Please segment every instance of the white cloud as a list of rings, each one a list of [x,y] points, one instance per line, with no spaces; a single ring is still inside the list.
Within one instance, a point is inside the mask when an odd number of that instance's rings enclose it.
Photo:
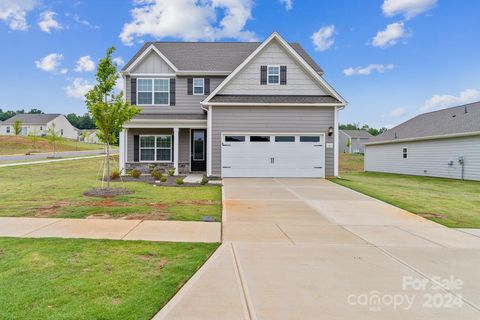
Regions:
[[[408,37],[410,33],[406,31],[403,22],[398,22],[387,25],[386,29],[378,32],[372,41],[372,45],[376,47],[381,47],[383,48],[395,45],[400,39],[404,39]]]
[[[91,58],[91,57],[87,55],[88,56],[83,56],[78,59],[76,63],[76,66],[74,70],[78,72],[91,72],[95,70],[95,63]]]
[[[83,99],[85,95],[93,86],[90,82],[82,78],[75,78],[72,83],[72,84],[64,88],[65,90],[66,95],[69,97]]]
[[[93,24],[86,20],[81,18],[76,14],[72,16],[73,20],[79,24],[83,25],[92,29],[98,29],[101,28],[97,25]]]
[[[112,59],[113,62],[117,64],[117,66],[122,67],[124,64],[125,66],[125,63],[122,57],[116,57]]]
[[[41,30],[47,33],[50,33],[52,29],[59,30],[63,28],[59,22],[55,20],[55,17],[56,13],[52,11],[45,11],[40,14],[40,21],[38,22],[38,26],[39,26]]]
[[[355,68],[351,67],[343,70],[343,71],[346,76],[361,75],[369,75],[373,72],[375,71],[379,73],[383,73],[388,70],[393,70],[395,66],[392,64],[385,65],[381,64],[371,64],[366,67],[357,67]]]
[[[335,26],[334,25],[330,25],[321,28],[317,31],[312,34],[311,38],[315,47],[316,52],[317,51],[324,51],[330,48],[334,43],[333,35],[335,30]]]
[[[389,130],[390,129],[391,129],[396,126],[392,124],[388,124],[381,126]]]
[[[430,98],[424,102],[423,106],[420,108],[420,112],[424,112],[455,106],[469,103],[474,102],[480,100],[480,91],[475,89],[466,89],[461,91],[458,96],[450,95],[437,95],[439,94],[434,95]]]
[[[280,0],[280,2],[284,5],[286,10],[288,11],[292,9],[293,7],[293,0]]]
[[[251,15],[253,0],[205,0],[201,1],[187,0],[135,0],[136,7],[131,10],[132,21],[124,25],[119,37],[125,45],[133,45],[133,41],[136,37],[149,36],[158,38],[169,37],[177,38],[188,41],[209,40],[215,40],[223,38],[232,38],[247,41],[257,40],[254,32],[245,30],[245,26]],[[221,15],[220,19],[217,15]]]
[[[26,18],[28,13],[35,8],[38,4],[38,0],[0,0],[0,20],[3,20],[8,26],[12,30],[17,30],[24,31],[28,30],[29,25]]]
[[[58,68],[61,64],[61,60],[63,59],[63,54],[53,53],[46,56],[40,60],[35,61],[35,65],[40,69],[47,72],[57,72]],[[63,69],[61,71],[65,70],[67,69]]]
[[[382,5],[382,10],[385,16],[390,17],[399,14],[403,15],[406,19],[410,19],[430,9],[436,5],[437,0],[385,0]]]

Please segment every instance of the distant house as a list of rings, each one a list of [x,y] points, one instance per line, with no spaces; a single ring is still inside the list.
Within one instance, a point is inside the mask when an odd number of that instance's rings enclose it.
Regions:
[[[370,138],[374,137],[367,131],[365,130],[339,130],[339,153],[364,153],[364,144],[368,142]],[[350,140],[350,146],[349,142]]]
[[[373,138],[366,144],[365,157],[365,170],[369,171],[441,177],[461,179],[480,180],[480,102],[474,103],[422,114],[415,117]]]
[[[28,135],[46,136],[47,130],[54,124],[56,129],[62,137],[69,139],[78,139],[78,130],[73,126],[71,124],[64,115],[60,114],[18,114],[0,123],[0,135],[14,135],[13,125],[18,119],[22,124],[22,130],[21,135],[27,136]]]
[[[98,131],[95,129],[91,129],[93,130],[81,130],[80,133],[80,140],[87,143],[100,143],[100,141],[98,137]]]

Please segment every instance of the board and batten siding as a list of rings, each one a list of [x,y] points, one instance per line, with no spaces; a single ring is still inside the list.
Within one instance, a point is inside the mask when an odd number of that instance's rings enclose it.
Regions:
[[[465,161],[464,174],[464,178],[468,180],[480,180],[480,136],[473,137],[460,137],[456,138],[440,139],[378,145],[367,145],[365,152],[365,171],[392,173],[414,175],[439,177],[461,179],[461,166],[458,161],[459,157],[463,156]],[[402,155],[403,148],[407,148],[408,157],[405,160]],[[450,161],[454,164],[449,165]]]
[[[142,73],[151,74],[155,73],[162,74],[171,74],[176,73],[156,52],[152,51],[146,55],[131,71],[131,73]]]
[[[293,95],[324,95],[326,94],[319,86],[297,62],[276,42],[273,42],[268,45],[224,87],[218,94],[246,94],[253,95],[257,94],[262,95],[268,94]],[[260,85],[260,67],[263,65],[272,65],[287,66],[287,81],[286,85]]]
[[[221,138],[222,132],[261,133],[325,133],[326,143],[334,143],[334,136],[328,136],[328,128],[334,126],[334,107],[299,107],[281,106],[271,107],[267,106],[249,107],[217,106],[212,107],[212,145],[212,176],[221,176]],[[325,172],[326,176],[334,176],[334,148],[325,148]]]

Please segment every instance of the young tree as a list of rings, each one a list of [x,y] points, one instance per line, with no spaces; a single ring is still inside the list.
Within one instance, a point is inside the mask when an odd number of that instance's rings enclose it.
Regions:
[[[119,75],[117,68],[117,64],[113,62],[111,57],[116,47],[107,48],[106,56],[99,61],[96,76],[96,84],[85,96],[85,102],[93,118],[98,129],[98,138],[106,144],[106,169],[107,189],[110,189],[110,144],[117,143],[117,137],[125,122],[130,120],[142,111],[134,105],[130,105],[130,101],[125,101],[123,97],[123,91],[117,94],[114,91],[115,85]]]
[[[62,135],[61,137],[60,131],[56,131],[55,129],[56,127],[55,123],[52,123],[52,124],[47,130],[46,138],[49,140],[53,147],[53,158],[55,158],[56,154],[56,147],[57,143],[63,140]]]
[[[37,146],[36,148],[36,143],[38,139],[39,133],[38,129],[34,129],[29,135],[32,142],[32,147],[36,150]]]
[[[16,136],[15,139],[17,139],[17,136],[21,134],[22,130],[22,121],[18,120],[16,120],[13,124],[13,128],[15,136]]]
[[[351,138],[348,138],[346,145],[347,149],[348,148],[350,154],[351,141]]]

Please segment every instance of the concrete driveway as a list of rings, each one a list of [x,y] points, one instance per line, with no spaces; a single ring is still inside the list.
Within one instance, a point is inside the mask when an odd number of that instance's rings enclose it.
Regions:
[[[313,179],[224,179],[223,244],[217,252],[154,319],[406,319],[480,319],[480,237],[449,229],[402,210],[325,180]]]

